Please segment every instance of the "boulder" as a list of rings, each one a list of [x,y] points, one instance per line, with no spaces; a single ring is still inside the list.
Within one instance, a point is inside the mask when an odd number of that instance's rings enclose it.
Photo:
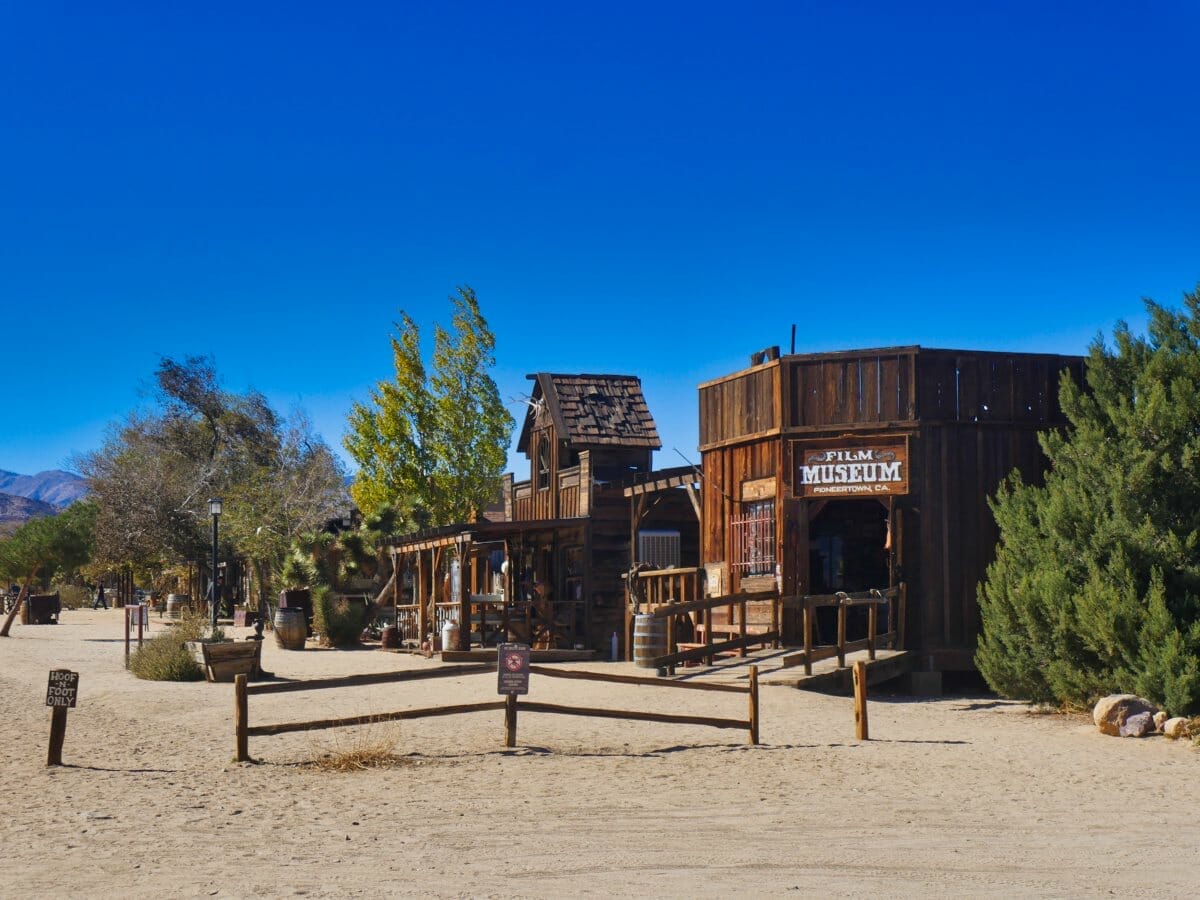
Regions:
[[[1167,720],[1163,726],[1163,732],[1167,738],[1176,739],[1186,736],[1188,721],[1187,717],[1174,717]]]
[[[1140,712],[1127,717],[1125,721],[1120,727],[1120,736],[1125,737],[1140,737],[1157,733],[1152,712]]]
[[[1120,736],[1122,726],[1130,716],[1148,712],[1152,720],[1153,715],[1158,709],[1149,701],[1131,694],[1113,694],[1105,697],[1098,701],[1093,712],[1093,720],[1101,733],[1113,736]]]
[[[1164,724],[1170,716],[1166,711],[1160,710],[1155,713],[1153,718],[1155,726],[1158,732],[1163,732]]]

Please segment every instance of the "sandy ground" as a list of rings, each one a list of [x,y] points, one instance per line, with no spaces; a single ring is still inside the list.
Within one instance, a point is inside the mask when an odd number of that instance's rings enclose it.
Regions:
[[[595,897],[824,896],[1052,897],[1087,896],[1195,897],[1200,889],[1200,752],[1184,742],[1102,738],[1085,719],[1031,714],[1025,707],[988,698],[873,699],[869,708],[872,741],[855,742],[850,699],[763,686],[761,746],[746,746],[743,732],[528,713],[520,718],[517,750],[503,750],[501,712],[250,739],[258,764],[233,764],[232,685],[143,683],[124,672],[120,611],[65,611],[60,626],[14,626],[12,638],[0,641],[0,687],[5,765],[0,813],[0,897],[381,896]],[[496,698],[494,674],[399,685],[250,697],[250,722],[300,720]],[[744,696],[534,678],[530,700],[743,717]],[[433,661],[377,651],[282,651],[268,638],[263,663],[280,676],[294,678],[439,665]],[[71,711],[62,768],[45,767],[50,712],[44,705],[48,670],[63,667],[81,672],[79,705]],[[296,763],[374,740],[394,740],[403,764],[386,770],[328,774]],[[644,672],[622,663],[602,665],[606,671]]]

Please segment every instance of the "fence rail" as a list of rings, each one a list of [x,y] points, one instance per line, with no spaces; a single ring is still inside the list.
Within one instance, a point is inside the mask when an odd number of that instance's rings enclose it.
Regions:
[[[234,686],[235,761],[250,761],[249,737],[362,725],[386,721],[409,720],[496,710],[505,710],[506,746],[515,746],[517,711],[656,722],[668,724],[688,724],[727,729],[744,729],[748,731],[750,745],[759,743],[759,695],[757,666],[750,666],[747,685],[712,684],[667,681],[653,678],[581,671],[568,671],[530,665],[530,673],[550,677],[609,682],[667,688],[746,694],[750,700],[747,719],[575,706],[520,700],[513,694],[504,699],[305,721],[249,725],[249,695],[256,695],[416,681],[425,679],[497,672],[493,664],[443,668],[426,671],[376,673],[290,682],[249,685],[245,675],[236,675]]]

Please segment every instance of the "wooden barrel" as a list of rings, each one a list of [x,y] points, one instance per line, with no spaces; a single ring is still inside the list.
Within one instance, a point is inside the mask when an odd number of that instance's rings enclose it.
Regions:
[[[395,625],[388,625],[383,628],[381,632],[381,647],[385,649],[398,649],[401,645],[401,638],[399,630]]]
[[[190,596],[185,594],[176,594],[172,593],[167,596],[165,612],[166,618],[176,620],[182,618],[184,611],[190,608]]]
[[[636,615],[634,622],[633,654],[634,664],[640,667],[655,668],[655,657],[667,655],[666,620],[646,615]]]
[[[307,633],[307,622],[304,609],[299,607],[278,607],[274,615],[273,628],[277,644],[283,649],[292,650],[304,650]]]

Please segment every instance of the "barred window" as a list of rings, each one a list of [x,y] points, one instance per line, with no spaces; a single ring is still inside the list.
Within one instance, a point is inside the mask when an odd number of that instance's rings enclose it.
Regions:
[[[730,536],[731,550],[731,568],[742,576],[775,575],[775,500],[763,500],[742,504],[742,514],[731,520]]]

